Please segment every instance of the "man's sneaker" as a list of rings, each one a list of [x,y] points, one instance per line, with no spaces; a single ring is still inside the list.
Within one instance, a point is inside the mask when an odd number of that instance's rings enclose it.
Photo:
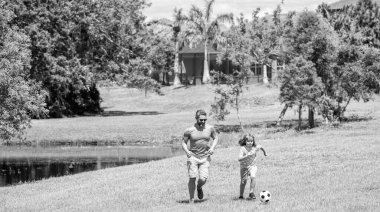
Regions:
[[[256,200],[256,195],[255,197],[254,193],[250,193],[248,199],[254,200],[255,198]]]
[[[245,198],[243,196],[239,196],[238,200],[239,199],[241,199],[241,200]]]
[[[197,188],[197,194],[199,199],[202,200],[204,195],[203,196],[203,192],[202,188]]]
[[[190,199],[189,202],[189,204],[194,204],[194,199]]]

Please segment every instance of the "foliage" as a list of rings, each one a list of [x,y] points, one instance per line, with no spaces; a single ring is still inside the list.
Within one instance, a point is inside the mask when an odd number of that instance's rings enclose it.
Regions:
[[[33,80],[29,80],[29,70],[30,53],[28,46],[30,41],[26,35],[20,32],[18,28],[9,26],[9,22],[14,14],[5,6],[5,2],[2,0],[0,2],[0,140],[7,141],[15,137],[20,138],[21,139],[26,128],[30,127],[30,117],[33,115],[43,114],[47,111],[43,109],[45,105],[44,100],[45,93],[41,89],[41,85]]]
[[[281,81],[280,94],[280,101],[291,107],[294,106],[299,106],[299,117],[301,117],[301,110],[304,105],[310,108],[316,108],[319,102],[317,102],[323,91],[324,86],[323,86],[321,78],[317,76],[316,68],[315,68],[313,63],[304,59],[303,57],[295,57],[290,63],[281,73],[280,77]]]
[[[317,14],[309,12],[303,12],[299,16],[293,29],[286,33],[286,49],[296,56],[302,56],[307,61],[313,64],[308,68],[316,72],[315,77],[319,78],[323,84],[321,91],[314,97],[316,101],[311,105],[307,105],[309,108],[309,125],[313,126],[314,112],[316,109],[328,121],[342,120],[347,106],[353,100],[357,101],[362,100],[365,102],[369,100],[374,92],[378,89],[380,80],[379,69],[378,49],[365,45],[364,38],[362,34],[351,30],[334,32],[331,26]],[[322,4],[317,11],[326,17],[330,17],[330,13],[328,13],[328,6]],[[283,79],[283,83],[289,83],[286,76],[288,73],[285,71],[282,75]],[[289,98],[282,91],[281,96],[282,102]],[[294,95],[295,98],[300,100],[309,99],[302,96]],[[355,26],[355,21],[350,19],[350,26]],[[295,60],[291,60],[290,67],[291,67]],[[294,75],[295,78],[300,75]],[[283,84],[282,87],[287,86]]]
[[[370,99],[374,92],[379,92],[380,77],[379,72],[379,63],[378,55],[380,44],[380,19],[379,6],[368,0],[361,0],[355,5],[349,5],[340,10],[332,10],[326,5],[319,6],[319,11],[330,23],[338,33],[342,41],[342,45],[339,49],[334,68],[332,82],[335,85],[329,94],[330,97],[324,97],[325,105],[330,105],[329,114],[329,120],[333,121],[338,119],[341,120],[347,107],[351,100],[362,100],[366,102]]]
[[[336,54],[337,48],[339,41],[336,34],[326,21],[323,20],[321,16],[313,12],[303,11],[297,18],[295,25],[287,31],[284,40],[286,46],[286,50],[291,53],[289,68],[286,69],[281,75],[281,86],[282,90],[280,98],[282,102],[291,106],[295,103],[301,108],[305,105],[309,108],[309,121],[310,127],[314,127],[314,113],[318,106],[319,98],[325,95],[329,96],[333,91],[335,83],[332,68]],[[298,89],[294,86],[316,86],[309,89],[302,88],[298,94],[293,92]],[[294,84],[291,78],[294,78],[298,84]],[[307,78],[302,74],[306,74]]]
[[[253,13],[253,20],[250,22],[241,15],[237,20],[237,25],[233,24],[229,30],[223,34],[226,40],[225,45],[221,46],[222,53],[218,57],[217,61],[219,65],[224,60],[230,60],[234,68],[233,76],[228,76],[221,73],[215,73],[213,77],[214,84],[218,84],[216,91],[215,103],[212,106],[212,112],[217,120],[224,120],[225,116],[229,114],[226,106],[229,104],[236,109],[240,124],[242,126],[239,114],[239,105],[240,97],[243,91],[244,86],[248,80],[248,77],[252,75],[251,68],[252,64],[257,63],[266,65],[270,64],[270,60],[269,56],[271,52],[280,49],[280,41],[283,34],[284,25],[282,23],[280,19],[281,8],[279,5],[273,13],[273,22],[270,22],[266,17],[259,19],[258,14],[260,10],[258,7]],[[225,83],[228,87],[218,85],[219,83]]]
[[[144,0],[134,1],[124,1],[120,0],[110,1],[88,0],[72,1],[68,0],[60,1],[43,1],[35,0],[25,1],[19,0],[13,1],[7,0],[7,6],[16,13],[11,22],[11,26],[17,26],[30,37],[31,63],[31,77],[40,82],[49,93],[46,101],[50,116],[57,117],[68,115],[82,114],[86,112],[100,112],[100,99],[96,86],[100,80],[117,81],[119,76],[128,73],[126,68],[132,59],[143,58],[146,54],[143,44],[147,44],[143,25],[144,17],[140,11],[147,5]]]
[[[215,90],[216,95],[213,104],[211,104],[211,113],[217,121],[224,121],[226,116],[230,113],[227,107],[229,105],[236,109],[237,114],[241,129],[243,129],[239,111],[240,111],[240,101],[244,86],[246,84],[247,72],[243,72],[235,71],[235,75],[229,75],[219,72],[212,71],[213,77],[212,83],[217,84],[217,88]],[[221,80],[225,84],[223,85],[218,84]]]
[[[194,36],[192,38],[194,42],[201,42],[204,46],[204,67],[202,81],[204,83],[210,82],[210,76],[208,62],[208,56],[207,49],[210,44],[215,45],[213,44],[223,43],[223,37],[221,36],[221,32],[220,27],[223,22],[233,22],[233,17],[232,13],[218,14],[213,20],[212,17],[213,7],[216,1],[214,0],[205,1],[205,6],[204,11],[197,6],[193,5],[189,13],[187,23],[189,28],[194,32]]]
[[[369,0],[359,0],[356,5],[349,5],[344,7],[340,10],[332,10],[326,5],[319,5],[319,11],[331,24],[334,28],[340,35],[344,41],[351,44],[360,45],[365,44],[376,48],[380,48],[380,14],[379,5],[376,5],[373,1]]]
[[[333,87],[331,90],[335,92],[329,92],[329,97],[324,97],[324,101],[331,105],[328,114],[331,114],[328,118],[331,122],[338,119],[341,120],[348,105],[352,100],[358,101],[362,100],[365,102],[369,101],[374,93],[378,90],[380,77],[380,50],[375,48],[364,46],[354,46],[346,44],[341,46],[338,51],[337,62],[333,69]]]
[[[218,121],[225,120],[225,116],[230,113],[227,109],[228,104],[236,109],[241,128],[242,126],[239,112],[240,106],[240,97],[243,92],[243,88],[247,81],[251,71],[250,68],[252,63],[255,62],[255,58],[252,54],[253,49],[252,48],[251,41],[246,33],[246,22],[242,14],[238,21],[238,26],[233,25],[230,30],[225,33],[224,35],[226,39],[226,44],[220,48],[222,53],[218,55],[217,62],[220,66],[223,60],[230,60],[234,68],[232,76],[224,74],[220,72],[212,72],[213,79],[212,82],[218,85],[215,91],[216,95],[214,103],[211,105],[214,116]],[[227,86],[222,86],[219,84],[224,84]]]
[[[261,8],[257,8],[252,12],[253,19],[250,23],[246,23],[247,32],[247,36],[251,41],[251,55],[255,57],[256,63],[263,64],[270,64],[270,60],[269,55],[271,52],[280,50],[281,45],[280,44],[283,34],[282,32],[284,27],[279,16],[281,12],[281,8],[279,5],[273,12],[273,17],[272,21],[265,17],[261,18],[258,16]]]

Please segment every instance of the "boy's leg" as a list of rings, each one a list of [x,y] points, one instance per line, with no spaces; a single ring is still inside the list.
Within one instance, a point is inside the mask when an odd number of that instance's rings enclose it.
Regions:
[[[249,168],[249,172],[251,180],[250,187],[250,195],[251,193],[253,197],[255,197],[254,192],[255,194],[256,178],[257,168],[258,167],[254,166]]]
[[[243,197],[246,184],[248,175],[248,169],[246,168],[241,168],[240,171],[241,180],[240,187],[240,196],[238,197]]]
[[[253,193],[254,194],[255,193],[256,179],[255,177],[251,177],[250,190],[250,194]]]

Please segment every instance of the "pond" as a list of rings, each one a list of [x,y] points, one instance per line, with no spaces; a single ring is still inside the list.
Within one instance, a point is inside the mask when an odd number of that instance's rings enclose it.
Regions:
[[[44,179],[51,177],[56,177],[90,171],[151,161],[185,154],[182,149],[178,147],[165,147],[143,146],[108,146],[100,147],[98,146],[84,147],[6,147],[0,146],[0,187],[20,184],[26,182],[34,181]]]

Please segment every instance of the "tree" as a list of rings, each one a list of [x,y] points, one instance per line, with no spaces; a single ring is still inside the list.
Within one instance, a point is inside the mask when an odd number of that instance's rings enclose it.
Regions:
[[[7,6],[4,0],[0,0],[0,140],[8,142],[13,138],[16,137],[21,139],[26,128],[30,127],[31,116],[33,115],[37,116],[42,115],[47,111],[44,108],[45,104],[44,102],[45,94],[41,89],[41,85],[33,80],[29,80],[30,74],[30,53],[28,46],[30,41],[26,35],[20,32],[17,27],[10,27],[9,21],[10,22],[14,15],[10,9]]]
[[[220,66],[224,60],[230,60],[234,68],[233,71],[233,75],[229,75],[218,72],[214,72],[212,82],[218,86],[215,90],[216,95],[214,103],[211,105],[214,116],[217,120],[224,120],[225,116],[229,114],[227,107],[228,104],[235,108],[237,113],[238,118],[241,129],[243,129],[242,123],[240,117],[240,99],[243,92],[243,89],[246,84],[250,71],[251,64],[256,60],[252,54],[252,48],[251,41],[247,35],[246,26],[247,22],[242,14],[238,21],[238,26],[233,25],[224,35],[226,39],[226,45],[222,46],[221,49],[222,53],[218,55],[217,62]]]
[[[280,94],[280,101],[286,105],[291,107],[298,106],[299,119],[299,123],[298,128],[301,129],[301,121],[302,109],[305,105],[310,108],[316,108],[318,103],[317,102],[323,91],[324,86],[323,85],[320,77],[317,76],[317,72],[314,64],[310,61],[305,60],[302,56],[294,58],[281,74],[280,77],[281,81]]]
[[[232,13],[228,14],[219,14],[214,20],[212,17],[213,7],[215,3],[215,0],[206,1],[204,10],[201,9],[193,4],[189,12],[189,17],[188,21],[189,27],[193,29],[196,34],[193,39],[196,41],[203,43],[204,47],[204,67],[202,79],[202,83],[206,83],[210,81],[210,77],[208,59],[209,55],[208,54],[208,49],[209,44],[213,44],[219,42],[221,38],[220,33],[220,24],[224,22],[233,22],[233,17]]]
[[[274,12],[273,23],[271,23],[265,18],[260,19],[258,16],[260,10],[258,7],[253,13],[253,20],[250,22],[244,18],[243,13],[237,20],[237,25],[233,24],[229,30],[223,33],[225,40],[225,45],[221,45],[222,54],[219,54],[217,62],[220,64],[225,60],[230,60],[234,68],[233,69],[233,76],[226,75],[222,73],[214,73],[213,82],[218,85],[215,91],[216,95],[214,103],[212,106],[212,112],[217,120],[224,120],[225,116],[229,114],[227,107],[229,105],[236,109],[240,125],[242,129],[242,125],[239,113],[240,105],[240,99],[244,89],[243,89],[248,80],[248,78],[251,74],[251,67],[253,63],[269,64],[269,55],[271,51],[280,49],[280,38],[282,35],[282,25],[279,17],[281,10],[280,5]],[[226,84],[221,86],[219,82]]]
[[[257,64],[263,64],[263,83],[268,83],[269,82],[267,74],[267,67],[271,65],[272,59],[278,59],[276,58],[271,58],[271,56],[275,51],[277,55],[281,52],[282,48],[282,41],[284,26],[280,17],[281,13],[281,5],[278,5],[276,9],[273,12],[272,19],[265,17],[259,18],[260,7],[255,9],[252,14],[252,21],[249,23],[247,23],[247,34],[252,41],[251,43],[252,47],[252,54],[255,58]],[[274,76],[271,77],[274,79]]]
[[[31,78],[39,81],[48,92],[46,101],[50,117],[56,117],[69,116],[86,112],[97,113],[101,111],[100,104],[101,100],[96,85],[105,81],[120,84],[133,86],[134,84],[128,81],[120,82],[120,79],[128,80],[131,73],[131,61],[138,59],[146,60],[146,45],[147,41],[143,22],[145,18],[140,11],[147,6],[145,0],[131,1],[116,0],[112,1],[86,0],[72,1],[68,0],[58,1],[43,1],[35,0],[27,1],[17,0],[13,1],[7,0],[7,5],[16,13],[10,24],[18,27],[30,38],[31,62]],[[141,74],[142,78],[149,80],[149,76],[145,76],[144,68],[140,70],[133,70],[133,76],[137,73]]]
[[[322,5],[319,6],[320,9],[318,11],[323,14],[325,18],[329,21],[334,28],[339,34],[345,42],[349,42],[353,44],[360,45],[364,44],[378,48],[380,48],[380,10],[379,5],[370,0],[359,0],[356,5],[349,5],[344,7],[340,10],[333,11],[329,7]],[[359,34],[362,36],[357,36]]]
[[[176,86],[180,85],[180,77],[179,79],[180,72],[179,67],[180,69],[179,52],[180,50],[184,45],[187,40],[187,38],[190,34],[190,33],[186,28],[186,21],[188,18],[182,13],[182,9],[176,9],[175,7],[173,16],[174,18],[174,22],[170,23],[168,23],[168,21],[162,19],[158,20],[151,21],[148,25],[153,25],[151,24],[165,26],[170,28],[172,32],[172,39],[174,42],[174,78],[173,85]]]
[[[323,109],[322,113],[327,121],[341,121],[343,118],[347,107],[352,100],[358,101],[362,100],[365,102],[369,101],[374,93],[379,89],[380,81],[380,50],[375,48],[366,46],[355,46],[347,44],[342,44],[339,48],[336,64],[333,67],[332,85],[331,92],[321,100],[321,108]]]
[[[332,28],[322,17],[315,13],[307,11],[305,11],[300,14],[294,27],[294,28],[287,32],[285,39],[285,43],[287,51],[291,52],[293,58],[302,56],[307,61],[312,62],[316,74],[321,80],[324,86],[323,90],[319,96],[315,96],[315,98],[321,97],[325,94],[329,96],[332,91],[334,83],[332,73],[332,66],[336,57],[337,47],[339,43],[339,40],[337,35]],[[309,118],[309,126],[314,128],[314,114],[317,108],[315,104],[308,104]]]
[[[173,85],[177,87],[180,83],[179,75],[180,71],[179,68],[181,65],[179,59],[179,52],[185,42],[187,37],[187,33],[183,30],[185,22],[188,18],[186,16],[182,14],[182,9],[177,10],[176,8],[174,11],[173,37],[175,42],[175,49],[174,70],[174,80]]]

